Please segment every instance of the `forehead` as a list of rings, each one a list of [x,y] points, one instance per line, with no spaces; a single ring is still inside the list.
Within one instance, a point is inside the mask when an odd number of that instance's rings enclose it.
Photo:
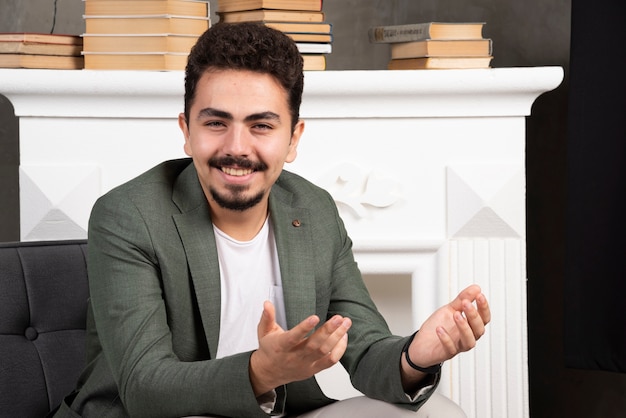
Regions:
[[[222,102],[224,105],[237,103],[241,105],[265,103],[267,106],[288,108],[288,93],[272,75],[244,70],[208,70],[200,78],[196,86],[194,102],[193,106],[198,105],[202,107],[209,105],[214,106]]]

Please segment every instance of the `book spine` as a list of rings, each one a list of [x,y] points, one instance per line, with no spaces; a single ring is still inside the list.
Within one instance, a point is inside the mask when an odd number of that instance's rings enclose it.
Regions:
[[[429,39],[430,37],[430,23],[418,23],[416,24],[381,26],[373,27],[368,30],[369,39],[371,43],[390,43],[415,41]]]

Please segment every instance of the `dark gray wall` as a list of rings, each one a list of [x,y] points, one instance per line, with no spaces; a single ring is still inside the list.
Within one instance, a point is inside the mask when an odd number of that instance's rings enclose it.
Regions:
[[[601,418],[622,416],[626,408],[626,377],[621,374],[568,369],[564,367],[562,336],[563,332],[563,293],[565,241],[566,138],[571,0],[323,0],[327,21],[333,23],[334,38],[333,53],[327,57],[328,70],[369,69],[385,69],[389,56],[388,46],[369,44],[366,30],[373,25],[398,24],[435,20],[444,21],[486,21],[484,35],[494,40],[494,67],[559,65],[565,68],[566,76],[562,85],[554,91],[543,95],[536,101],[527,125],[527,212],[530,392],[531,417],[536,418],[570,417]],[[81,34],[84,30],[82,19],[82,2],[78,0],[58,0],[56,22],[54,18],[54,0],[0,0],[0,32],[21,31],[49,31],[54,25],[56,33]],[[6,190],[14,190],[16,176],[4,175],[6,171],[17,171],[16,164],[5,165],[5,161],[17,161],[16,157],[6,158],[5,150],[15,150],[15,130],[0,129],[0,140],[3,174],[0,178],[1,201],[0,240],[18,239],[15,230],[1,225],[15,225],[17,221],[17,207]],[[0,127],[10,126],[14,121],[10,107],[0,103]],[[217,10],[217,0],[210,0],[212,9]]]

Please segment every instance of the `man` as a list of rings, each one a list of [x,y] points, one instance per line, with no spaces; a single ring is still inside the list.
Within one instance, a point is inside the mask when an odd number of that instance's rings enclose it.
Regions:
[[[411,338],[392,336],[369,296],[352,255],[351,242],[329,194],[296,175],[283,170],[284,163],[294,161],[305,123],[298,118],[303,86],[302,60],[294,43],[286,35],[259,24],[217,24],[201,36],[191,52],[186,70],[184,113],[178,117],[189,159],[166,162],[103,196],[93,208],[89,230],[90,310],[88,320],[87,366],[74,393],[66,399],[56,416],[112,417],[255,416],[347,416],[344,407],[360,416],[403,416],[437,400],[443,408],[450,408],[439,396],[428,402],[439,380],[439,363],[473,347],[491,318],[487,300],[476,285],[465,289],[454,301],[436,311]],[[347,369],[356,388],[368,396],[335,403],[324,395],[313,375],[339,362]]]

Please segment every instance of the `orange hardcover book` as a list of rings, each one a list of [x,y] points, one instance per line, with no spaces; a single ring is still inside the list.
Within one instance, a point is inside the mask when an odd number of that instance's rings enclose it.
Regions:
[[[186,16],[209,17],[209,4],[207,1],[193,0],[83,0],[85,15],[102,15],[107,16],[126,15],[139,15],[162,14],[181,15]]]
[[[206,31],[210,25],[210,21],[208,17],[201,17],[181,16],[165,14],[161,15],[122,15],[118,16],[84,15],[86,33],[93,34],[141,34],[152,33],[159,34],[163,33],[187,35],[199,35]]]
[[[492,41],[489,39],[478,39],[476,40],[428,40],[391,44],[391,59],[398,59],[407,58],[457,56],[492,56]]]
[[[83,69],[83,58],[80,56],[67,56],[45,55],[21,54],[0,54],[0,68],[19,68],[42,69]]]
[[[393,70],[430,69],[458,69],[481,68],[490,68],[490,63],[493,57],[424,57],[420,58],[396,59],[389,60],[388,69]]]
[[[322,10],[322,0],[219,0],[217,13],[261,9],[295,10],[306,11],[316,11],[318,12]]]
[[[369,29],[368,34],[370,42],[377,43],[391,43],[417,41],[427,39],[478,39],[482,38],[482,32],[485,22],[428,22],[400,25],[375,26]]]
[[[92,53],[99,52],[139,52],[137,53],[152,52],[189,53],[191,49],[197,41],[198,36],[194,36],[163,34],[129,35],[106,35],[84,34],[84,51]]]
[[[320,11],[304,11],[282,10],[258,9],[223,13],[218,13],[220,18],[220,22],[232,23],[243,22],[259,22],[263,21],[282,22],[323,22],[325,17],[324,13]]]

